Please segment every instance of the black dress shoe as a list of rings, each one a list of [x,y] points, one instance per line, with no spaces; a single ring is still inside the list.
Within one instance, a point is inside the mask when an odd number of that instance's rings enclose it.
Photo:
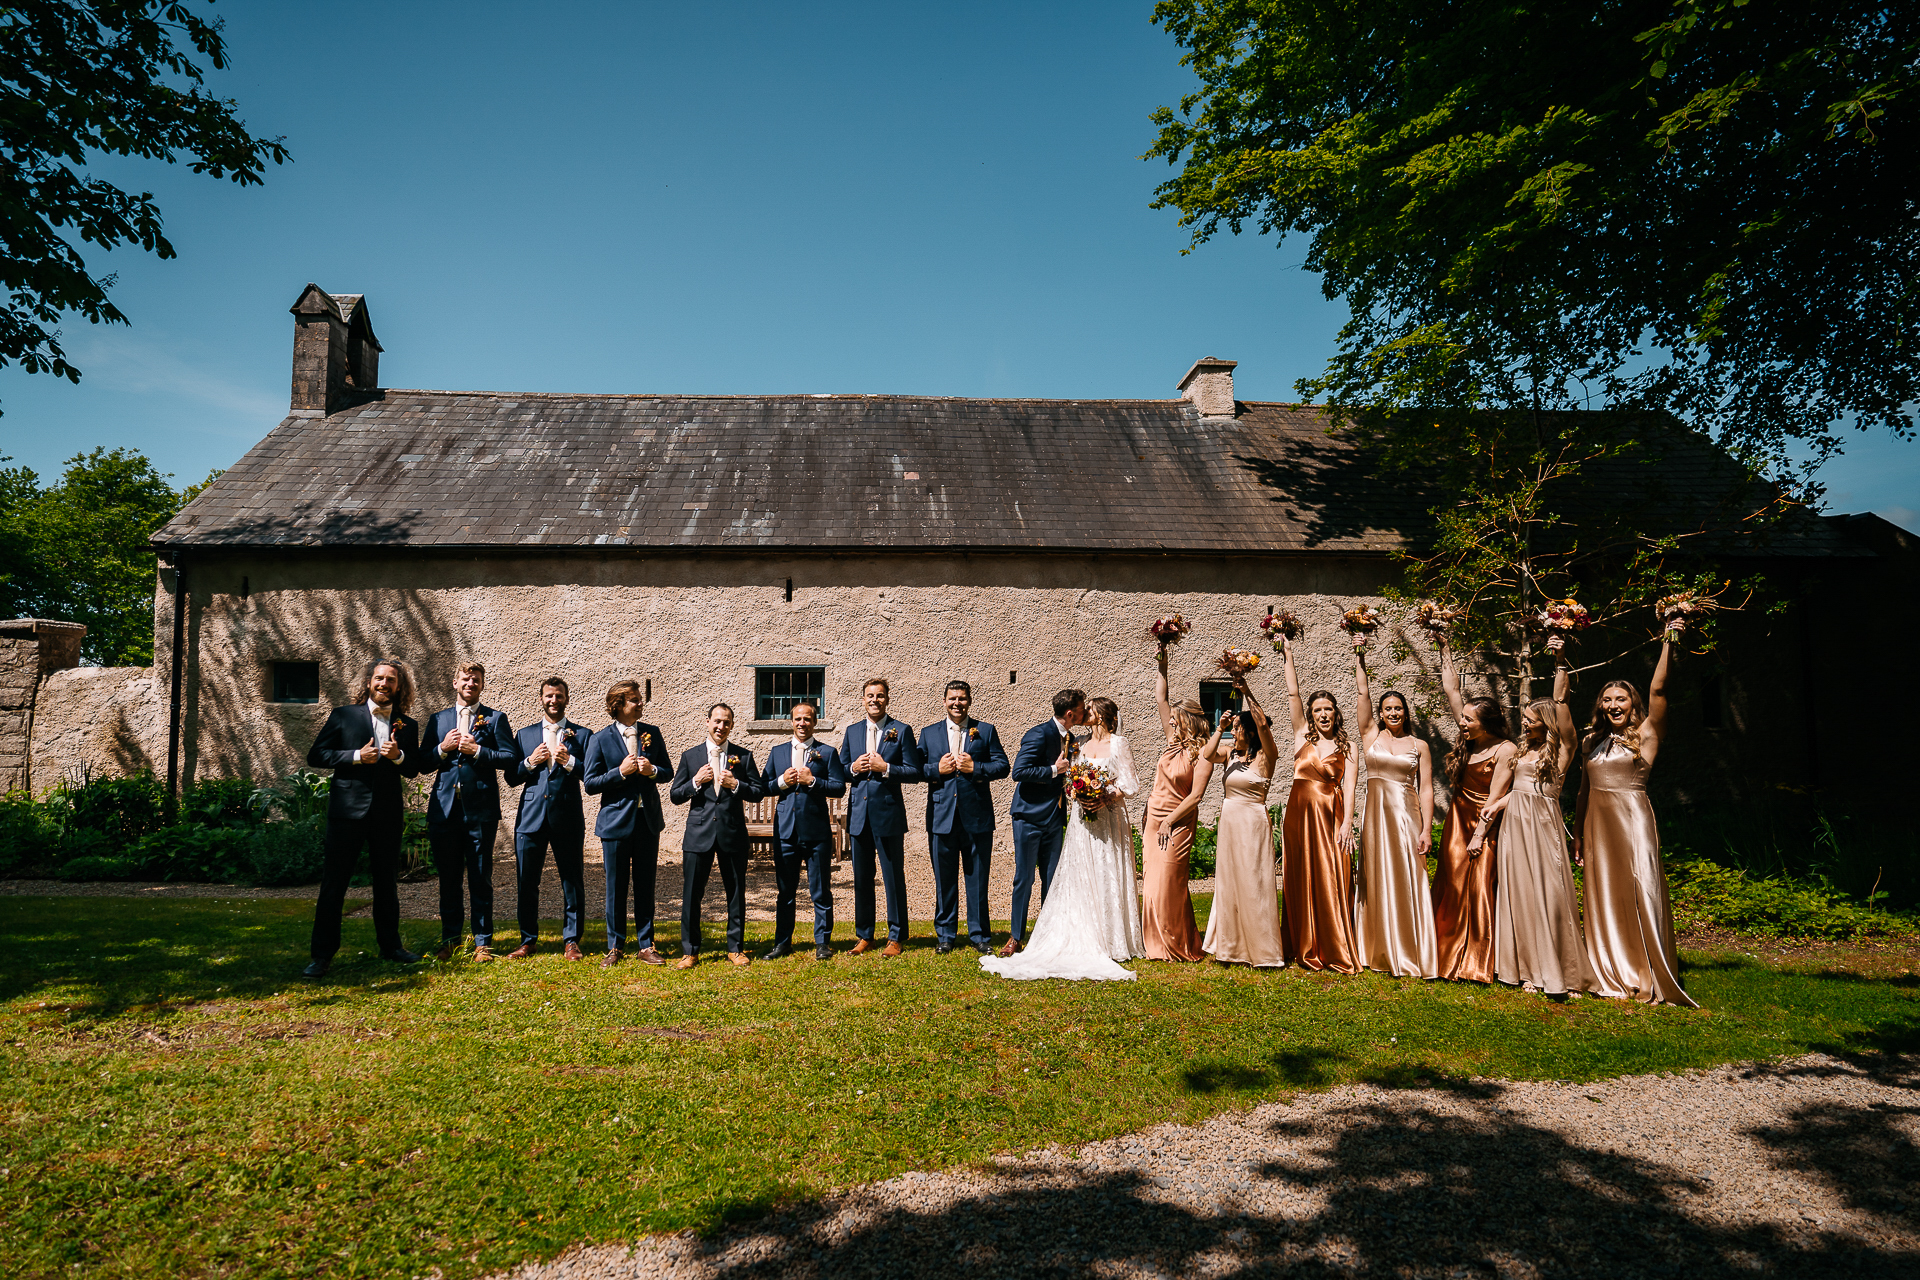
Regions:
[[[815,955],[817,960],[823,961],[831,959],[832,955],[832,947],[828,944],[823,943],[817,945],[815,949]]]
[[[313,960],[302,970],[301,977],[309,979],[317,979],[325,976],[329,972],[331,960]]]
[[[993,949],[990,942],[977,939],[970,939],[969,944],[975,951],[983,955],[991,954]]]
[[[776,960],[792,954],[792,948],[789,942],[777,942],[761,956],[762,960]]]
[[[415,964],[420,961],[421,956],[402,947],[393,950],[381,952],[382,958],[389,961],[405,965]]]
[[[935,952],[936,955],[944,956],[952,952],[954,945],[951,941],[942,940],[936,943]]]

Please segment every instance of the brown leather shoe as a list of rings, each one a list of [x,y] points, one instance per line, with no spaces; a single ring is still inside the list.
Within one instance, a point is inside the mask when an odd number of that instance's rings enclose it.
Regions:
[[[664,966],[667,962],[654,947],[648,947],[636,953],[636,958],[641,962],[649,965]]]
[[[885,958],[892,958],[903,954],[904,949],[901,943],[895,940],[890,940],[880,954]]]
[[[874,945],[872,941],[868,939],[858,939],[855,943],[850,952],[851,955],[862,955],[873,949]]]
[[[600,963],[600,968],[611,968],[620,962],[622,958],[622,952],[616,948],[607,952]]]
[[[750,957],[743,951],[731,951],[727,953],[728,959],[731,963],[737,966],[744,967],[750,964]]]
[[[1023,944],[1018,939],[1010,938],[1006,944],[996,953],[1003,958],[1011,957],[1024,949]]]
[[[585,958],[577,943],[567,942],[564,947],[563,958],[569,961],[580,961]]]
[[[436,960],[444,962],[450,961],[454,953],[456,944],[451,942],[444,942],[434,954]]]
[[[528,958],[534,954],[535,944],[528,941],[509,953],[507,959],[517,959]]]
[[[695,956],[690,954],[684,955],[677,961],[675,968],[683,970],[689,970],[695,967],[697,961]]]
[[[477,945],[472,955],[472,960],[476,963],[485,963],[493,961],[495,957],[491,947],[484,945]]]

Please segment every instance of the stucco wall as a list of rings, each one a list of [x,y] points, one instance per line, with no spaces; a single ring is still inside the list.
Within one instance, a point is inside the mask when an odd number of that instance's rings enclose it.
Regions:
[[[154,668],[132,667],[109,668],[79,667],[52,673],[42,682],[36,704],[32,750],[32,777],[36,791],[86,775],[123,774],[149,769],[164,776],[167,730],[165,689],[155,681]]]

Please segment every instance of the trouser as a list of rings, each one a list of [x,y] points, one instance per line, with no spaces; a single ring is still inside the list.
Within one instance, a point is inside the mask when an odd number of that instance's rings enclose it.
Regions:
[[[957,938],[960,882],[964,878],[969,937],[984,944],[991,935],[991,923],[988,914],[988,885],[993,835],[991,830],[978,833],[957,829],[948,833],[928,833],[929,850],[936,886],[934,925],[937,941],[951,943]]]
[[[311,959],[328,962],[339,949],[343,905],[361,848],[368,849],[373,895],[373,914],[378,950],[383,954],[401,949],[397,885],[404,817],[397,803],[390,812],[371,813],[363,819],[329,818],[323,845],[323,870],[310,946]]]
[[[583,860],[584,831],[558,830],[544,827],[536,832],[515,832],[515,851],[517,871],[517,913],[522,945],[531,944],[538,941],[540,884],[549,846],[562,887],[563,903],[562,941],[579,944],[584,934],[584,883]]]
[[[634,949],[643,951],[655,947],[654,924],[659,833],[647,828],[630,836],[601,840],[605,867],[607,947],[609,951],[625,950],[625,928],[629,884],[633,893]]]
[[[1027,936],[1027,917],[1035,871],[1039,871],[1043,903],[1049,889],[1061,852],[1064,828],[1060,821],[1054,820],[1044,824],[1033,824],[1016,817],[1011,821],[1015,850],[1015,864],[1011,903],[1011,937],[1024,944]]]
[[[683,955],[694,955],[700,950],[700,907],[714,864],[718,861],[726,902],[727,924],[727,952],[743,951],[746,904],[745,885],[748,851],[742,847],[737,849],[683,851],[683,891],[681,925]]]
[[[492,853],[498,828],[498,821],[450,824],[429,831],[439,879],[439,906],[443,943],[458,946],[462,939],[461,917],[463,905],[470,905],[470,923],[476,946],[491,946],[493,927]],[[463,904],[463,878],[469,903]]]
[[[830,942],[833,925],[833,906],[831,878],[835,849],[833,837],[829,835],[817,841],[778,839],[775,851],[775,866],[777,887],[775,944],[791,944],[795,921],[797,891],[802,868],[806,869],[809,894],[814,908],[814,938],[816,947]]]
[[[904,943],[908,936],[907,905],[904,865],[904,835],[877,835],[868,830],[850,835],[854,889],[856,938],[873,940],[876,917],[874,878],[877,863],[884,890],[889,940]]]

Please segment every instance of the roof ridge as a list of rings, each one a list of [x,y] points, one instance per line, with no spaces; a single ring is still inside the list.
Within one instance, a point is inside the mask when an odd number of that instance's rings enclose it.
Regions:
[[[690,400],[713,401],[771,400],[820,401],[899,400],[927,400],[985,404],[1043,403],[1052,404],[1137,404],[1173,407],[1187,402],[1182,398],[1024,397],[983,397],[904,393],[802,393],[798,392],[717,394],[669,392],[522,392],[384,387],[377,390],[383,394],[457,396],[509,400],[542,399],[575,400]],[[351,412],[356,405],[335,413]],[[1279,403],[1244,401],[1248,404]]]

